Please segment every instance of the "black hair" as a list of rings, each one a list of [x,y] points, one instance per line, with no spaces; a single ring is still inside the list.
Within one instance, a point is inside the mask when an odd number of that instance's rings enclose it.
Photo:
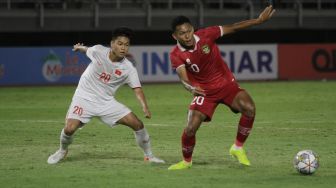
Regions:
[[[121,36],[128,37],[126,38],[131,39],[133,34],[133,30],[129,28],[125,27],[119,27],[121,28],[117,28],[113,31],[112,36],[112,40],[114,40],[118,37]]]
[[[182,16],[178,16],[173,19],[171,25],[172,32],[175,32],[177,26],[181,25],[185,23],[187,23],[191,24],[191,21],[186,16],[180,15]]]

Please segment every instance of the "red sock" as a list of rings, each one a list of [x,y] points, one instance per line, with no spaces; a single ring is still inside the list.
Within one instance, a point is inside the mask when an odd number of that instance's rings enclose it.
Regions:
[[[237,146],[242,147],[247,138],[248,137],[253,125],[254,119],[254,117],[249,117],[245,115],[242,115],[240,119],[237,134],[235,144]]]
[[[183,156],[185,161],[190,162],[191,162],[192,158],[192,156],[194,148],[196,142],[195,135],[190,137],[186,135],[185,131],[184,130],[181,138],[182,144],[182,150]]]

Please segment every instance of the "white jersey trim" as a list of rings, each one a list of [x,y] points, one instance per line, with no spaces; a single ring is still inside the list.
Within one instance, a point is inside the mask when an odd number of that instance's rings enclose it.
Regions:
[[[219,26],[221,35],[221,38],[224,34],[224,31],[222,26]]]
[[[183,64],[179,65],[176,69],[176,70],[183,66],[185,66],[185,64]]]
[[[201,37],[198,37],[195,33],[193,36],[195,39],[195,45],[194,49],[189,50],[187,51],[192,52],[196,50],[197,50],[197,43],[199,42],[200,38]],[[183,52],[187,50],[188,49],[185,49],[177,40],[177,45],[179,49]]]

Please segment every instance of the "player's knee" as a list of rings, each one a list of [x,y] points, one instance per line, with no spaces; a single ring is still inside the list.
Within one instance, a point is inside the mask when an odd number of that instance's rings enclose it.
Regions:
[[[65,127],[64,128],[64,133],[69,136],[73,135],[78,128],[80,127],[81,123],[79,123],[75,121],[67,121],[67,123]]]
[[[195,136],[197,131],[198,130],[193,127],[189,126],[188,125],[185,129],[185,133],[188,137]]]
[[[244,108],[244,114],[249,117],[255,117],[256,112],[256,108],[254,104],[253,103],[249,103],[245,105]]]
[[[68,126],[68,124],[64,129],[64,133],[69,136],[73,135],[75,133],[76,129],[75,130],[72,126]]]
[[[138,119],[137,120],[134,125],[134,127],[135,131],[140,130],[144,128],[144,125],[142,121]]]

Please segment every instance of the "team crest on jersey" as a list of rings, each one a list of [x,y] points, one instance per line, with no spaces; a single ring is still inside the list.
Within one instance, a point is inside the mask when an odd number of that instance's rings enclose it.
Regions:
[[[113,72],[117,75],[119,76],[123,73],[118,69],[117,69]]]
[[[202,48],[203,53],[205,54],[209,54],[210,53],[210,49],[208,45],[203,45]]]

